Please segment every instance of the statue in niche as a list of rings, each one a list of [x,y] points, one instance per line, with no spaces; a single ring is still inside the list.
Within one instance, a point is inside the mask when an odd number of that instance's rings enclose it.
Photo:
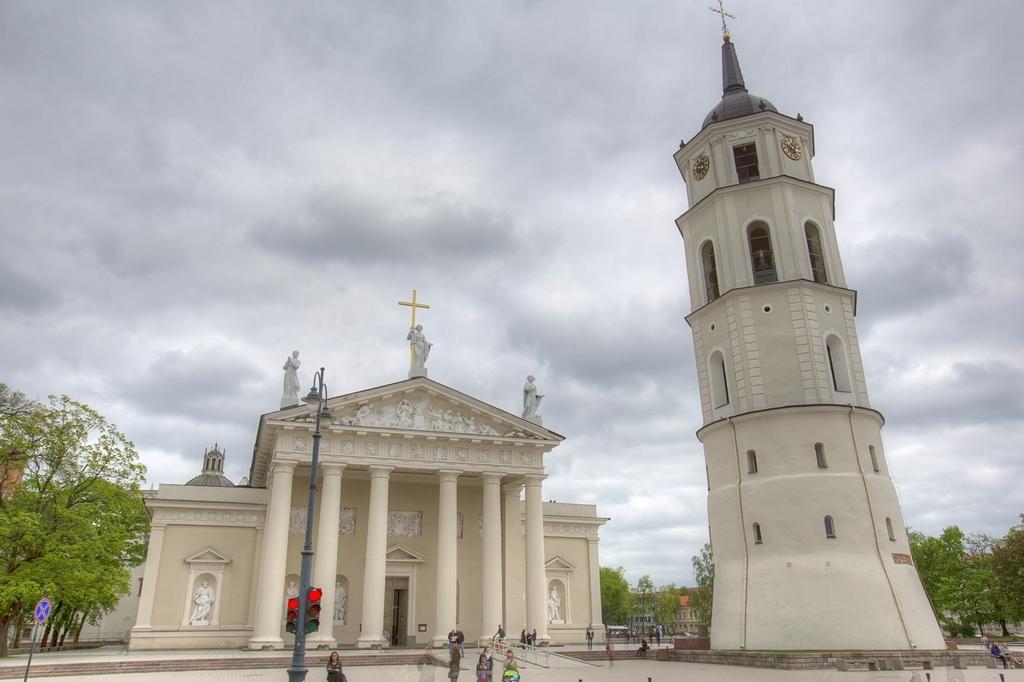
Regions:
[[[561,620],[560,617],[560,612],[561,600],[557,590],[557,586],[553,584],[547,598],[549,621],[553,622]]]
[[[209,617],[215,598],[214,590],[209,586],[209,582],[204,580],[196,591],[192,601],[195,605],[190,618],[190,625],[209,625]]]
[[[427,360],[433,344],[425,339],[422,325],[417,325],[411,328],[406,338],[408,339],[413,352],[413,368],[418,369],[423,369]]]
[[[401,401],[398,405],[396,411],[394,426],[401,428],[413,428],[415,421],[415,411],[410,401],[406,399]]]
[[[522,418],[529,420],[537,417],[537,411],[544,396],[537,393],[537,389],[534,383],[535,379],[534,375],[529,375],[523,389],[524,393],[523,398],[523,409]]]
[[[335,589],[334,620],[335,624],[345,625],[345,609],[347,601],[347,593],[344,587],[340,582],[336,582]]]
[[[286,360],[283,366],[284,373],[283,390],[281,401],[281,408],[299,404],[298,394],[300,390],[300,386],[297,371],[300,366],[299,351],[295,350]]]

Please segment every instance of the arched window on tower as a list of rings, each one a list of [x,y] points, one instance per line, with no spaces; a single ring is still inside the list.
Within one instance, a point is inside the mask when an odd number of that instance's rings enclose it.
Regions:
[[[824,517],[824,525],[826,538],[831,539],[835,539],[836,537],[835,529],[833,519],[829,514]]]
[[[749,227],[748,235],[754,283],[756,285],[771,283],[778,281],[775,266],[771,239],[767,225],[761,222],[756,222]]]
[[[875,472],[879,472],[880,470],[875,448],[873,445],[869,445],[869,453],[873,470]]]
[[[838,336],[833,334],[826,337],[825,344],[830,373],[834,390],[838,392],[851,392],[851,383],[848,360],[844,345]]]
[[[754,522],[752,527],[753,529],[754,540],[755,544],[762,544],[763,542],[761,530],[759,523]]]
[[[717,275],[716,262],[713,243],[708,240],[701,249],[701,257],[703,269],[704,283],[707,303],[719,298],[720,292]]]
[[[893,525],[891,519],[887,517],[885,520],[886,528],[888,535],[888,540],[895,542],[895,537]]]
[[[712,404],[716,409],[730,403],[727,373],[723,354],[716,350],[711,356],[709,360],[709,369],[711,389]]]
[[[756,452],[752,449],[747,451],[748,473],[757,473],[758,470]]]
[[[811,270],[813,281],[824,284],[828,283],[827,275],[820,236],[820,229],[814,224],[808,221],[805,225],[805,235]]]
[[[820,468],[828,468],[825,452],[824,444],[819,442],[814,444],[814,449],[816,457],[817,466]]]

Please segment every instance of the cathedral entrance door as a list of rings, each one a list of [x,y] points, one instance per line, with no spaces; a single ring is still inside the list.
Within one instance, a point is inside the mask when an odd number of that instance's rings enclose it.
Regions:
[[[386,577],[385,586],[385,598],[384,629],[387,634],[390,646],[404,646],[408,645],[407,636],[408,619],[409,577]]]

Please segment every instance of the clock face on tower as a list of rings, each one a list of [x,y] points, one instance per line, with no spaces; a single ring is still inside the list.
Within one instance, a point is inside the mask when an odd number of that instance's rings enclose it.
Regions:
[[[799,160],[802,155],[802,148],[799,141],[793,137],[785,136],[781,141],[781,147],[784,153],[790,158],[794,160]]]
[[[695,159],[693,166],[693,177],[698,181],[702,180],[706,175],[710,167],[710,159],[707,154],[702,154]]]

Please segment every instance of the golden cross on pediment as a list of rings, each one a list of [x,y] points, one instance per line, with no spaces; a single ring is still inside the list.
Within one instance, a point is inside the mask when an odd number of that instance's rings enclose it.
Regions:
[[[399,301],[398,304],[402,306],[407,306],[411,308],[411,321],[410,328],[414,328],[416,325],[416,312],[417,308],[424,309],[429,309],[430,305],[417,302],[417,292],[414,288],[412,292],[412,301]],[[414,351],[410,347],[410,367],[414,367]]]
[[[734,19],[737,18],[724,10],[724,0],[717,0],[718,7],[709,6],[708,9],[720,15],[722,23],[722,33],[724,39],[728,39],[729,34],[726,17]]]

